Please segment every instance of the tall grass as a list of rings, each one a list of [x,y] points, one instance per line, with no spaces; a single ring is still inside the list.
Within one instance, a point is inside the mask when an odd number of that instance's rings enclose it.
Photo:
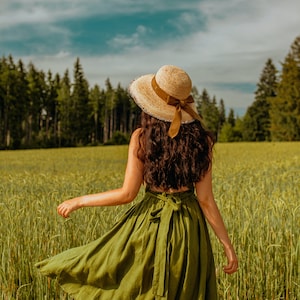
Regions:
[[[84,244],[97,238],[111,227],[128,206],[93,208],[86,208],[75,212],[67,221],[56,214],[56,206],[63,200],[82,194],[91,193],[119,187],[122,182],[127,156],[127,146],[113,146],[109,147],[16,151],[0,151],[0,299],[69,299],[54,282],[40,275],[34,267],[35,262],[69,248]],[[240,260],[239,272],[231,276],[223,274],[222,267],[226,262],[221,245],[211,231],[211,236],[217,269],[219,294],[221,299],[300,299],[300,241],[299,237],[300,219],[300,143],[241,143],[237,144],[217,144],[214,157],[214,174],[213,180],[215,196]],[[141,199],[144,191],[140,191],[137,201]]]

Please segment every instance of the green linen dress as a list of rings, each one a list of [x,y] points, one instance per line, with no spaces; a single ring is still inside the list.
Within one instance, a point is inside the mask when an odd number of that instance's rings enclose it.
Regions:
[[[146,191],[144,199],[130,208],[108,233],[100,238],[83,246],[70,249],[36,264],[42,274],[56,279],[63,289],[76,299],[125,300],[150,300],[154,299],[183,300],[217,300],[217,292],[214,261],[206,223],[196,197],[193,190],[171,194]]]

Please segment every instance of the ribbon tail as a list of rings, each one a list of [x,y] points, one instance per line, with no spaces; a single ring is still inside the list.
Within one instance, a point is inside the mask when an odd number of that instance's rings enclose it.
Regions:
[[[166,238],[168,235],[170,221],[173,213],[171,209],[164,212],[165,216],[161,218],[161,222],[158,230],[163,232],[158,233],[158,238],[156,242],[157,243],[155,256],[154,263],[153,286],[153,291],[156,296],[164,297],[167,288],[168,280],[168,274],[169,270],[168,263],[167,239]]]
[[[173,119],[169,129],[168,134],[171,138],[174,138],[178,133],[180,128],[181,122],[181,108],[178,104],[178,106],[176,106],[176,110],[175,112],[174,119]]]

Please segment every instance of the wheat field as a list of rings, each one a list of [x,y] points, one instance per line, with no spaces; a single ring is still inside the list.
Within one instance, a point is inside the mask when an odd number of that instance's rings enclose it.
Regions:
[[[97,238],[108,230],[112,225],[131,204],[117,207],[87,208],[75,212],[67,221],[56,214],[56,207],[61,201],[78,195],[97,192],[115,188],[121,185],[126,164],[127,146],[108,146],[104,147],[10,151],[0,151],[0,299],[69,299],[53,281],[41,276],[34,267],[35,262],[69,248],[84,244]],[[239,257],[239,270],[236,274],[229,276],[223,273],[222,267],[226,262],[221,245],[210,229],[217,271],[219,299],[260,299],[264,300],[287,299],[300,299],[300,175],[300,143],[233,143],[216,145],[214,154],[213,183],[215,197]],[[140,201],[143,195],[142,189],[135,201]]]

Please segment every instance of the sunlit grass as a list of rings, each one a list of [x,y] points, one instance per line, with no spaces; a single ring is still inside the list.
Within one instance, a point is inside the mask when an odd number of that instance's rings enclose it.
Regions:
[[[110,228],[128,206],[96,208],[86,208],[75,212],[70,219],[65,220],[56,214],[56,206],[63,200],[83,194],[96,192],[119,187],[123,179],[127,154],[127,146],[15,151],[0,151],[0,299],[60,299],[67,298],[55,283],[39,275],[34,266],[35,262],[69,248],[84,244],[97,238]],[[300,143],[241,143],[237,144],[216,144],[214,159],[214,188],[215,196],[240,259],[240,267],[237,274],[228,277],[222,271],[222,266],[226,263],[221,246],[211,231],[211,237],[216,261],[220,299],[300,299],[300,241],[299,237],[300,219]],[[144,191],[140,191],[137,201],[141,199]]]

